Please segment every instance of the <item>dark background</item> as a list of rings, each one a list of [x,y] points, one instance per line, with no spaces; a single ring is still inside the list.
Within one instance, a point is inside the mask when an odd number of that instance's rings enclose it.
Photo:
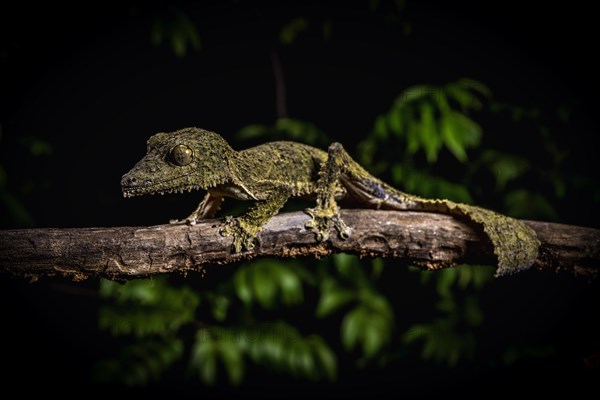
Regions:
[[[2,131],[0,155],[10,186],[25,193],[22,200],[36,227],[64,227],[153,225],[186,215],[197,205],[198,194],[169,197],[122,199],[118,179],[145,153],[145,140],[155,132],[197,126],[218,132],[230,140],[235,132],[249,123],[271,124],[276,117],[271,51],[275,48],[284,68],[290,116],[309,120],[351,149],[371,128],[376,115],[386,109],[404,88],[419,83],[440,84],[466,76],[488,84],[497,99],[552,110],[564,103],[576,104],[579,117],[562,136],[562,143],[578,154],[566,168],[587,169],[596,178],[597,126],[594,119],[597,103],[596,16],[579,1],[526,7],[518,1],[464,2],[408,2],[400,24],[387,24],[379,17],[368,14],[368,2],[345,3],[277,2],[275,6],[260,2],[230,1],[181,4],[197,25],[203,49],[178,59],[168,44],[153,47],[150,36],[153,21],[170,12],[168,6],[123,3],[117,6],[91,2],[78,6],[40,5],[0,6],[1,46],[0,120]],[[452,371],[408,364],[403,370],[347,375],[341,384],[350,393],[360,385],[377,391],[392,388],[413,393],[435,393],[437,386],[426,377],[433,376],[442,388],[459,389],[472,375],[481,382],[474,391],[485,385],[507,391],[514,387],[503,382],[523,381],[529,389],[586,388],[599,371],[582,369],[582,358],[599,350],[591,326],[597,321],[598,285],[568,276],[533,273],[496,285],[494,289],[515,296],[499,308],[498,322],[491,327],[506,335],[519,333],[519,320],[536,327],[525,335],[553,335],[566,350],[553,364],[486,374],[464,368]],[[24,386],[75,386],[88,382],[90,366],[114,343],[108,335],[97,331],[95,281],[75,285],[58,279],[33,284],[5,276],[1,278],[3,364],[9,368],[5,383],[26,382]],[[332,39],[324,42],[319,27],[311,27],[291,46],[281,46],[276,39],[282,24],[298,16],[334,20]],[[585,206],[585,199],[572,199],[561,208],[561,222],[597,227],[597,210]],[[502,138],[510,150],[523,145],[531,159],[538,157],[529,135],[492,125],[481,124]],[[23,141],[30,137],[40,138],[52,145],[52,157],[28,158]],[[9,216],[2,215],[2,229],[18,227]],[[520,313],[520,303],[524,301],[537,304]],[[274,383],[257,380],[253,389]],[[28,184],[36,189],[21,191]]]

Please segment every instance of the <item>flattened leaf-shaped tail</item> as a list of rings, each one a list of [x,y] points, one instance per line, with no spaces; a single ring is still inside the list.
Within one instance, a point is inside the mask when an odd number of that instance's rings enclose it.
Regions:
[[[540,244],[535,231],[520,221],[483,208],[448,201],[448,207],[453,214],[456,214],[481,225],[485,233],[493,244],[494,252],[498,259],[498,267],[496,272],[496,276],[501,276],[510,275],[530,268],[535,262],[537,258]]]

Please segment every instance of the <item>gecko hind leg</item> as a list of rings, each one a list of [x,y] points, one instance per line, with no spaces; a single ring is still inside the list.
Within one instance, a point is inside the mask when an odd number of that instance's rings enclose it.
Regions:
[[[340,217],[339,208],[335,199],[335,195],[339,190],[341,183],[340,177],[346,172],[350,157],[344,150],[340,143],[333,143],[329,146],[327,159],[321,166],[316,190],[317,196],[316,203],[316,207],[304,211],[312,217],[305,227],[315,232],[318,241],[324,241],[328,239],[332,228],[336,229],[342,239],[348,238],[351,234],[351,230]]]

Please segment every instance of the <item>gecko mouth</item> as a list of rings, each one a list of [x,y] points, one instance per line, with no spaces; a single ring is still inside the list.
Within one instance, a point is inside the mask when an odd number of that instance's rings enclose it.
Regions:
[[[128,187],[122,186],[122,190],[123,196],[127,198],[145,195],[151,195],[158,194],[162,195],[170,193],[179,193],[190,192],[193,190],[199,190],[203,188],[196,186],[185,186],[174,188],[166,188],[162,189],[158,187],[160,184],[154,184],[156,185],[141,187],[140,186]]]
[[[121,183],[122,195],[127,198],[144,195],[148,195],[171,193],[182,193],[186,191],[199,190],[203,188],[199,185],[195,185],[185,182],[185,178],[193,173],[183,175],[170,179],[153,182],[150,178],[139,182],[135,177],[123,176]]]

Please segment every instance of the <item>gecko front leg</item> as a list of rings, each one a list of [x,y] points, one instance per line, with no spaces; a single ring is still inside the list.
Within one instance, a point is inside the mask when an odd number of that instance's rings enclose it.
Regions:
[[[317,197],[316,202],[316,207],[305,210],[312,217],[305,227],[315,232],[318,241],[324,241],[328,239],[330,234],[331,228],[335,228],[338,232],[341,238],[345,239],[350,236],[351,230],[344,222],[339,215],[339,207],[335,199],[335,194],[339,191],[341,183],[340,177],[347,171],[348,164],[347,159],[348,157],[340,143],[334,143],[329,146],[327,159],[323,164],[319,172],[319,177],[316,188]]]
[[[201,220],[204,219],[214,218],[215,215],[219,209],[221,204],[223,200],[223,197],[218,195],[212,194],[209,191],[204,198],[195,210],[186,218],[182,220],[170,220],[170,224],[183,224],[194,225]]]
[[[286,188],[281,189],[277,188],[266,200],[256,201],[245,214],[239,217],[235,217],[227,216],[225,221],[220,230],[221,236],[233,236],[233,248],[236,253],[245,250],[251,250],[254,246],[254,241],[263,227],[279,210],[291,196],[291,192]]]

